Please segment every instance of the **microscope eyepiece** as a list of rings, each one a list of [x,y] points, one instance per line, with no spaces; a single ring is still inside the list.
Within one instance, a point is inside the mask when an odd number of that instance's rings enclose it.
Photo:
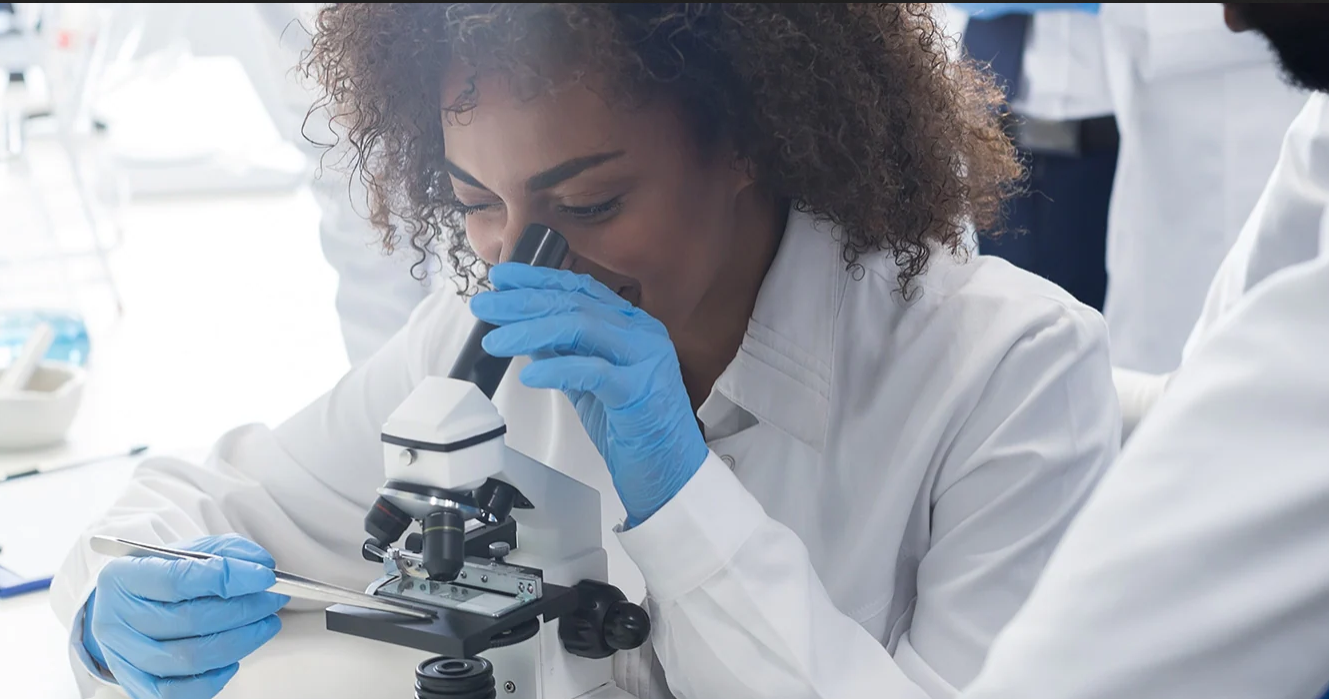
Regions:
[[[481,344],[483,339],[496,326],[480,321],[475,324],[449,374],[449,378],[466,380],[478,386],[487,398],[492,398],[512,359],[505,357],[494,357],[485,352]],[[562,265],[569,250],[566,240],[557,231],[540,224],[530,224],[522,233],[509,260],[540,267],[556,268]]]

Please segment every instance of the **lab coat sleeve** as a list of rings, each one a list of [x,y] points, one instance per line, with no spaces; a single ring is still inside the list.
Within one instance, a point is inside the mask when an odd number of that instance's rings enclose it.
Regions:
[[[917,699],[951,697],[978,672],[992,638],[1021,605],[1062,533],[1119,445],[1119,421],[1102,320],[1088,313],[1054,313],[1046,326],[1031,329],[998,364],[973,408],[958,416],[959,433],[937,458],[943,460],[932,510],[933,541],[918,570],[918,597],[911,627],[892,658],[880,640],[836,608],[814,570],[803,542],[789,529],[771,518],[714,453],[681,492],[645,523],[619,535],[626,550],[642,570],[650,598],[654,649],[660,658],[671,690],[681,699],[736,697],[796,699]],[[870,536],[871,532],[845,532],[846,536]]]
[[[1317,93],[1312,95],[1285,135],[1278,161],[1259,199],[1211,282],[1201,313],[1184,347],[1183,362],[1223,322],[1248,291],[1272,274],[1293,265],[1312,260],[1320,254],[1321,247],[1317,232],[1319,223],[1329,206],[1329,94]]]
[[[1119,368],[1113,368],[1113,378],[1122,412],[1122,442],[1125,443],[1139,424],[1151,410],[1165,390],[1171,374],[1154,374]]]
[[[1177,374],[1149,420],[1142,425],[1067,534],[1027,604],[996,641],[983,670],[963,699],[1173,699],[1184,697],[1307,699],[1321,696],[1329,681],[1329,493],[1326,350],[1329,346],[1329,260],[1324,259],[1274,275],[1253,292]]]
[[[351,588],[362,588],[381,571],[359,556],[363,518],[384,478],[379,431],[388,416],[427,372],[434,372],[445,358],[454,356],[469,325],[463,303],[446,291],[423,302],[411,322],[367,362],[348,373],[335,388],[275,429],[253,424],[224,434],[203,464],[165,456],[144,461],[112,508],[84,533],[52,583],[52,602],[59,619],[70,629],[74,652],[86,669],[92,669],[81,646],[82,610],[107,559],[89,549],[89,538],[98,533],[154,543],[170,543],[199,536],[235,532],[265,547],[285,570]],[[292,601],[290,610],[317,608],[313,603]]]

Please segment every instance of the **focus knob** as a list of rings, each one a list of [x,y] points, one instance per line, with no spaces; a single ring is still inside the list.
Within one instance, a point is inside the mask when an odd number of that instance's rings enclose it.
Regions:
[[[584,580],[575,585],[578,596],[578,607],[574,612],[559,618],[559,635],[561,643],[570,654],[591,659],[607,658],[617,651],[638,648],[649,636],[651,627],[648,615],[640,606],[627,602],[625,595],[616,587],[598,581]]]
[[[605,617],[604,635],[608,646],[616,650],[631,650],[639,647],[649,638],[651,630],[649,615],[641,606],[625,601],[619,601],[611,605]]]

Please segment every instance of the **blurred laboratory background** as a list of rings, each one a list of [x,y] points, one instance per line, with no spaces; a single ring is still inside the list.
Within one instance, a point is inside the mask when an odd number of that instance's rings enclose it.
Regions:
[[[0,543],[0,567],[19,580],[0,581],[0,588],[15,592],[48,578],[85,521],[111,504],[133,465],[124,454],[204,451],[223,431],[248,422],[278,422],[332,385],[349,364],[336,304],[338,278],[319,240],[320,211],[310,187],[320,153],[298,135],[305,110],[312,101],[293,73],[313,5],[236,3],[0,3],[0,368],[15,363],[41,327],[48,335],[41,363],[22,395],[0,388],[0,481]],[[40,597],[1,594],[7,627],[33,630],[13,639],[15,647],[49,644],[59,632]],[[30,677],[51,683],[32,696],[60,696],[73,690],[66,667],[30,668]],[[358,255],[379,259],[366,223]],[[41,517],[55,491],[62,511]],[[39,478],[17,478],[34,470],[57,470]],[[90,462],[106,463],[108,468],[67,468]],[[6,645],[3,658],[20,658]]]
[[[156,449],[209,444],[225,428],[246,422],[279,420],[329,386],[348,364],[334,305],[337,277],[323,256],[318,237],[319,212],[309,188],[318,153],[298,137],[306,98],[292,71],[307,35],[300,18],[313,7],[290,4],[154,4],[16,3],[0,16],[0,61],[9,77],[0,88],[4,133],[0,196],[0,366],[10,364],[36,324],[47,320],[55,335],[46,358],[74,363],[84,370],[81,401],[63,447],[72,457],[111,453],[142,443]],[[9,447],[47,448],[47,444],[18,445],[19,435],[4,435]]]

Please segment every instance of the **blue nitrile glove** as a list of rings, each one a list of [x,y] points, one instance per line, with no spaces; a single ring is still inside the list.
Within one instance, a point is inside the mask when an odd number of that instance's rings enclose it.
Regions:
[[[275,583],[274,560],[262,547],[236,535],[207,536],[171,546],[225,556],[220,560],[199,561],[152,558],[117,558],[106,565],[99,575],[96,588],[85,609],[84,645],[92,657],[110,672],[132,699],[207,699],[217,694],[238,671],[238,662],[275,636],[282,626],[275,613],[289,601],[289,597],[264,591]]]
[[[993,18],[1008,14],[1032,14],[1040,11],[1061,10],[1074,10],[1094,14],[1099,13],[1100,3],[951,3],[951,5],[964,11],[972,17]]]
[[[534,360],[519,376],[526,386],[562,390],[573,403],[586,430],[604,458],[627,513],[629,528],[646,520],[682,489],[709,454],[685,389],[675,349],[664,325],[587,275],[508,262],[494,267],[488,276],[496,291],[479,294],[470,303],[475,317],[498,326],[484,338],[483,348],[494,356],[531,356]]]

